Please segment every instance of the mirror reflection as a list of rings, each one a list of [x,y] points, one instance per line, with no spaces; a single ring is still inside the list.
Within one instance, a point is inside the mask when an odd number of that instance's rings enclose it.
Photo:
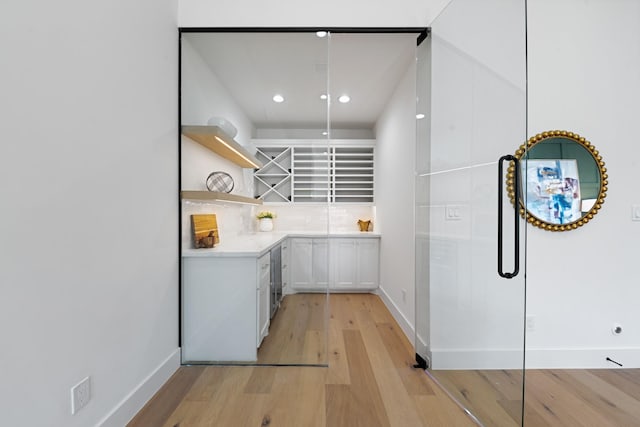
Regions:
[[[526,215],[528,222],[541,228],[553,231],[566,231],[583,225],[593,218],[604,202],[607,188],[607,175],[601,155],[589,141],[577,134],[565,131],[548,131],[533,137],[515,153],[520,160],[520,171],[521,181],[520,198],[521,212],[524,217],[526,205]],[[512,180],[514,171],[512,166],[508,179]],[[508,187],[513,190],[513,182]],[[514,195],[510,194],[513,202]]]

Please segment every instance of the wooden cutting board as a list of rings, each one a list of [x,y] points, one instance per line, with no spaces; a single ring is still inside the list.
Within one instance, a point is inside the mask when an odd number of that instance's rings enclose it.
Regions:
[[[211,248],[220,243],[216,214],[195,214],[191,216],[191,224],[194,246],[196,248]]]

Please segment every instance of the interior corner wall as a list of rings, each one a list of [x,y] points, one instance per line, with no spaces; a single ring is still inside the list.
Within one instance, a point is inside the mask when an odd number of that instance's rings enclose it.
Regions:
[[[560,129],[576,132],[592,142],[602,155],[609,173],[608,193],[604,206],[589,224],[571,232],[553,233],[530,227],[527,234],[527,315],[535,318],[535,329],[527,333],[527,367],[616,367],[604,359],[608,356],[628,367],[640,368],[640,311],[636,308],[640,297],[640,288],[637,284],[637,243],[640,239],[640,222],[631,222],[631,206],[640,204],[640,193],[637,188],[640,151],[637,142],[637,126],[640,110],[640,3],[634,0],[619,0],[614,2],[571,0],[562,1],[538,0],[528,2],[529,137],[545,130]],[[622,335],[614,335],[611,330],[616,323],[623,327]]]
[[[397,86],[387,106],[376,123],[375,181],[376,213],[376,228],[382,235],[380,251],[380,292],[383,299],[405,333],[413,344],[415,321],[415,271],[413,206],[414,202],[414,176],[416,133],[416,97],[416,66],[414,60]]]
[[[4,425],[77,427],[101,424],[123,426],[178,366],[178,155],[177,102],[178,60],[177,1],[133,2],[123,0],[38,2],[4,0],[0,17],[0,49],[3,59],[0,83],[0,110],[3,140],[0,157],[0,192],[2,199],[0,230],[0,371],[0,411]],[[91,401],[73,416],[70,410],[70,388],[89,375],[91,383]]]

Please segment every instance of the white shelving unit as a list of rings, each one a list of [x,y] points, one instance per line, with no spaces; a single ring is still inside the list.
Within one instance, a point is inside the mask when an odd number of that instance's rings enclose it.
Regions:
[[[372,203],[374,200],[374,151],[373,147],[335,147],[332,149],[333,159],[333,166],[332,201],[338,203],[350,202],[357,203]]]
[[[331,181],[331,154],[326,147],[294,147],[293,168],[293,202],[300,203],[327,202]]]
[[[268,202],[288,202],[292,201],[291,179],[292,175],[291,171],[292,155],[293,151],[291,147],[262,147],[257,149],[256,157],[263,162],[263,167],[255,171],[254,176],[255,185],[254,196],[258,199]]]
[[[256,157],[265,164],[254,172],[255,188],[255,198],[267,202],[319,203],[374,203],[374,146],[341,146],[330,147],[306,146],[276,146],[258,147]]]

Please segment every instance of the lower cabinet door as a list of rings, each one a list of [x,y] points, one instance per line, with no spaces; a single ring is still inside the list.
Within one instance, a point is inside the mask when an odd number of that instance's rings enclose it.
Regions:
[[[259,347],[263,339],[268,333],[270,318],[270,255],[267,253],[258,259],[258,270],[259,276],[257,293],[258,291],[257,306],[258,315],[257,338],[257,347]]]
[[[270,289],[267,283],[266,287],[263,285],[258,291],[258,301],[260,305],[259,312],[259,324],[258,337],[257,348],[261,345],[262,341],[268,334],[269,327],[270,321],[269,317],[270,303]]]
[[[357,254],[356,271],[357,280],[356,287],[360,289],[376,289],[379,285],[379,239],[368,238],[366,239],[359,239],[357,243]]]
[[[287,255],[288,259],[287,264],[288,270],[286,275],[283,274],[283,282],[289,279],[292,293],[309,290],[319,292],[327,289],[347,291],[370,290],[378,288],[379,280],[379,240],[375,238],[290,238],[289,243],[290,250]]]
[[[312,277],[313,287],[319,290],[323,290],[327,288],[329,281],[328,245],[328,239],[324,238],[314,238],[312,244]]]
[[[290,240],[290,244],[291,250],[289,254],[289,263],[290,267],[289,276],[292,287],[297,290],[313,288],[312,265],[312,252],[313,250],[312,239],[307,239],[295,238]]]
[[[357,240],[353,239],[332,239],[330,244],[331,258],[331,284],[330,288],[335,290],[346,289],[354,289],[357,285]]]

